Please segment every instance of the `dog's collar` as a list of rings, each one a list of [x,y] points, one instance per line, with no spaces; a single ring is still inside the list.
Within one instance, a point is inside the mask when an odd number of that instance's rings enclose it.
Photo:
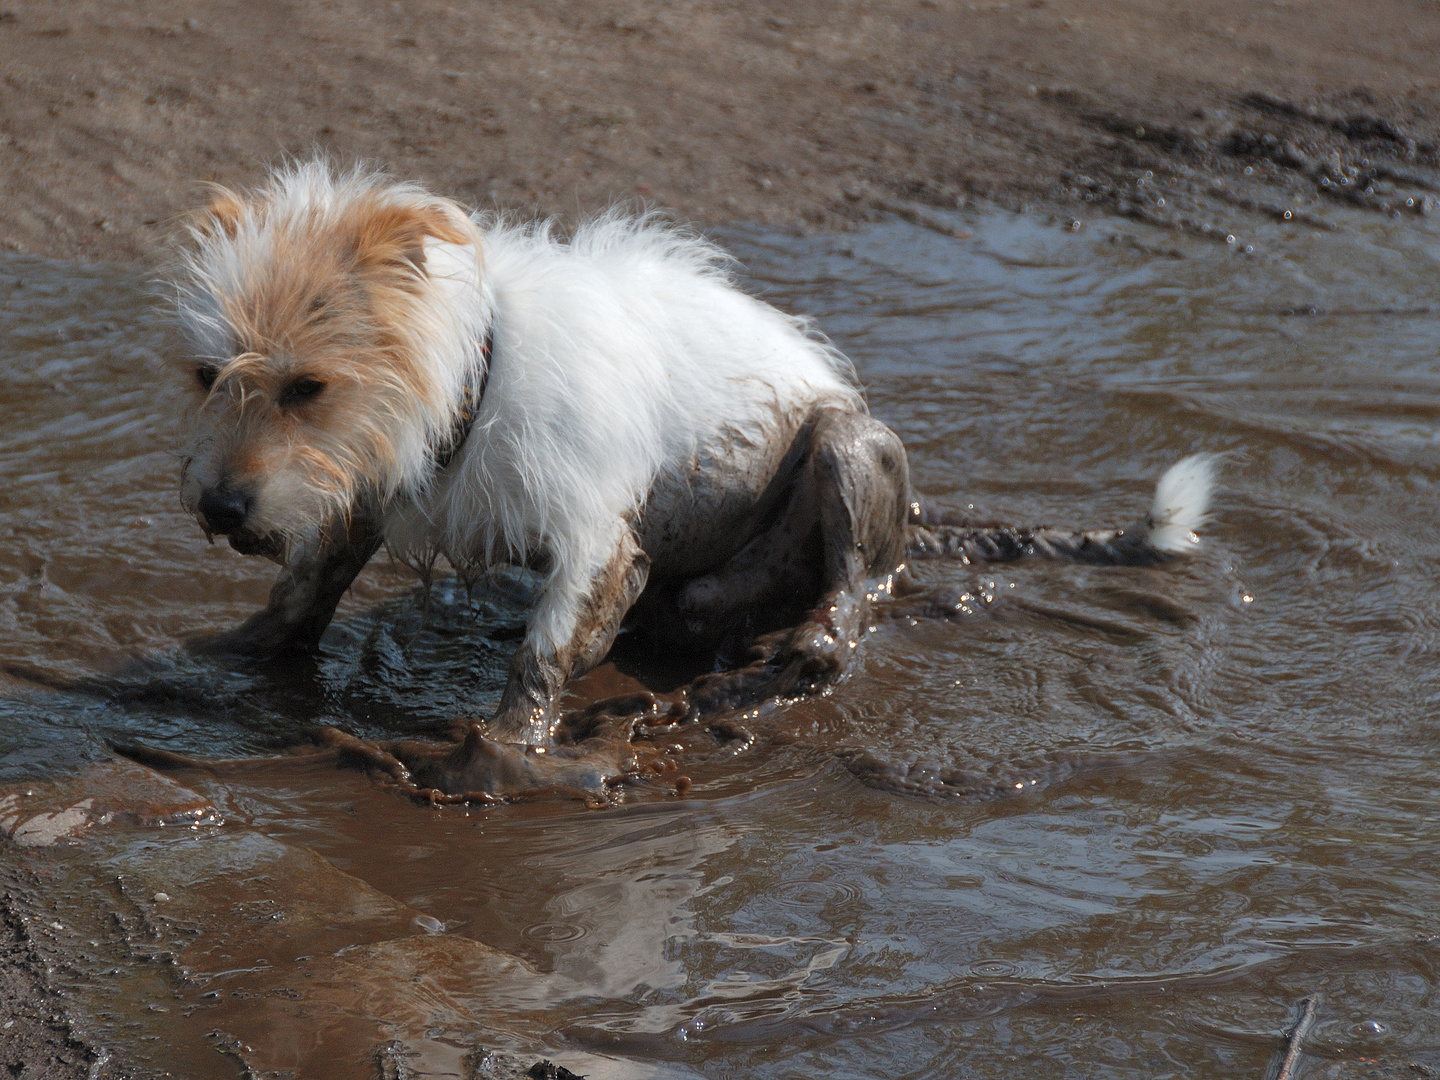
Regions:
[[[493,326],[488,329],[481,347],[482,368],[478,381],[466,383],[449,438],[443,447],[437,448],[433,455],[436,471],[443,471],[456,457],[466,441],[480,410],[488,381],[494,349],[494,331]]]

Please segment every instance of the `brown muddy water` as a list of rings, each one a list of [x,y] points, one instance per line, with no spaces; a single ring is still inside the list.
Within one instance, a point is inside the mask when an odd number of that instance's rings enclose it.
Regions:
[[[543,1055],[589,1077],[1264,1077],[1304,997],[1323,995],[1301,1064],[1307,1077],[1435,1076],[1440,1064],[1440,859],[1437,854],[1440,405],[1440,229],[1357,218],[1331,234],[1275,225],[1230,245],[1181,240],[1122,221],[1071,232],[1036,219],[995,214],[970,218],[968,240],[893,222],[856,235],[804,239],[743,229],[726,235],[755,286],[780,305],[809,313],[857,360],[875,412],[904,435],[918,488],[941,503],[1007,522],[1097,526],[1133,520],[1165,465],[1196,449],[1229,454],[1206,553],[1188,565],[1136,570],[1065,565],[922,566],[927,582],[971,589],[973,611],[946,622],[877,617],[855,672],[829,695],[738,718],[748,737],[688,741],[689,795],[640,786],[603,811],[560,800],[479,809],[421,807],[325,760],[295,764],[282,751],[319,722],[375,737],[443,733],[454,716],[494,705],[530,584],[505,573],[471,596],[441,577],[422,627],[423,589],[381,560],[365,575],[312,664],[250,667],[180,654],[184,635],[233,624],[263,601],[271,568],[208,545],[178,507],[153,305],[131,273],[11,257],[0,263],[0,657],[8,674],[0,699],[1,858],[15,870],[12,899],[106,1072],[124,1068],[189,1077],[478,1076]],[[107,739],[253,763],[164,777],[114,758]],[[575,699],[634,684],[611,666],[585,682]]]

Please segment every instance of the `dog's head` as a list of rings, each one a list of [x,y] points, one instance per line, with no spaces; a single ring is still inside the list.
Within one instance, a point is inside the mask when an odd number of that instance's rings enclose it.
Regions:
[[[208,533],[226,535],[238,551],[282,558],[293,545],[311,539],[365,503],[382,505],[402,490],[423,488],[433,471],[433,453],[450,438],[458,403],[477,361],[487,315],[481,289],[478,230],[455,203],[360,170],[339,175],[322,162],[282,169],[252,193],[215,189],[212,201],[190,219],[174,279],[177,317],[186,343],[177,374],[186,389],[181,500]]]

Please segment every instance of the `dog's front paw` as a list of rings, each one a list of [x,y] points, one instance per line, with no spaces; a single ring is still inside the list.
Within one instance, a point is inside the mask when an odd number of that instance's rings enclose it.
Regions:
[[[477,724],[460,745],[449,749],[414,743],[392,744],[386,750],[407,769],[408,786],[435,801],[451,802],[468,801],[497,802],[553,794],[578,798],[592,805],[608,805],[610,788],[625,779],[634,768],[628,753],[620,746],[538,747],[497,741],[484,735]]]
[[[233,630],[219,633],[199,635],[186,639],[184,648],[190,653],[207,656],[240,657],[251,659],[268,659],[287,652],[285,642],[277,643],[273,635],[257,634],[243,626]]]
[[[267,609],[257,613],[240,626],[228,631],[195,636],[186,640],[185,647],[188,652],[204,655],[240,657],[251,659],[268,659],[290,655],[302,655],[309,652],[314,643],[296,633],[295,629]]]

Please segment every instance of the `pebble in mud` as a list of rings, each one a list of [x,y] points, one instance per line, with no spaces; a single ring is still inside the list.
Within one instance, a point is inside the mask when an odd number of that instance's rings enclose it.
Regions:
[[[153,900],[157,903],[164,903],[169,902],[171,898],[167,893],[161,891],[154,894]]]

